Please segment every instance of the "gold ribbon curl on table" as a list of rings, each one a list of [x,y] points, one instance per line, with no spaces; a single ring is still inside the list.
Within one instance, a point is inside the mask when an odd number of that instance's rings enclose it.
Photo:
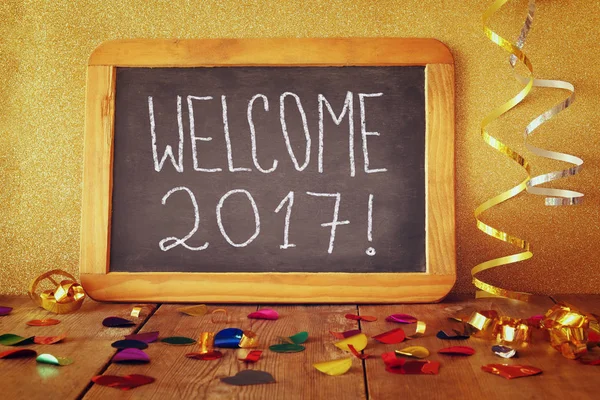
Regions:
[[[542,328],[547,329],[549,334],[550,344],[565,357],[571,359],[575,359],[587,353],[588,335],[592,331],[600,335],[600,327],[598,318],[595,315],[583,312],[571,305],[564,303],[558,303],[546,312],[541,322]]]
[[[532,64],[526,55],[520,48],[498,35],[487,26],[490,19],[508,0],[496,0],[485,12],[482,19],[484,33],[489,39],[524,64],[530,73],[526,80],[525,85],[519,93],[500,106],[491,111],[481,122],[480,129],[483,140],[488,145],[515,162],[525,170],[526,176],[519,184],[510,189],[499,194],[479,205],[474,212],[478,229],[486,234],[504,242],[509,243],[523,251],[518,253],[489,260],[479,264],[472,268],[471,272],[474,286],[478,289],[476,296],[481,297],[497,296],[526,301],[530,300],[531,294],[504,289],[484,282],[475,276],[479,273],[500,266],[527,260],[533,256],[528,242],[518,237],[509,234],[484,223],[480,218],[481,214],[499,204],[518,195],[525,190],[531,177],[531,171],[529,163],[518,153],[488,133],[487,128],[491,123],[512,109],[524,99],[531,91],[534,81]]]
[[[58,314],[65,314],[79,310],[86,296],[84,290],[72,275],[65,271],[57,269],[45,273],[39,276],[31,282],[28,293],[31,299],[39,306],[51,312]],[[55,289],[47,290],[37,293],[40,284],[46,280],[50,281],[55,287]],[[52,277],[56,275],[69,279],[62,279],[59,283]]]
[[[575,88],[571,83],[561,80],[533,79],[533,87],[567,90],[571,92],[569,96],[532,120],[526,127],[524,133],[524,140],[526,148],[531,152],[541,157],[572,164],[572,167],[535,176],[530,179],[526,186],[528,193],[545,196],[545,205],[550,206],[577,205],[581,203],[584,195],[579,192],[568,190],[552,188],[541,188],[537,186],[570,176],[576,175],[581,169],[584,162],[581,158],[568,154],[543,149],[529,144],[527,140],[539,126],[546,122],[570,106],[575,100]],[[530,0],[528,8],[528,14],[515,45],[521,50],[524,46],[534,18],[535,10],[535,0]],[[521,76],[515,72],[515,77],[523,84],[527,83],[527,78]],[[509,60],[514,70],[517,58],[512,54]]]
[[[528,320],[506,316],[499,316],[497,312],[493,310],[487,310],[485,311],[473,312],[466,322],[473,336],[486,339],[495,340],[498,342],[502,342],[513,345],[530,343],[533,331],[537,326]]]

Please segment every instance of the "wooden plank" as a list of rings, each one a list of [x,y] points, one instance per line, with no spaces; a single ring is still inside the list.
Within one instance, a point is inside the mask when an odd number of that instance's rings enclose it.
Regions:
[[[136,66],[143,67],[186,67],[227,65],[231,66],[250,65],[259,65],[284,66],[292,64],[300,66],[336,65],[424,65],[430,63],[453,64],[453,56],[445,45],[435,39],[411,38],[259,38],[255,39],[123,39],[104,42],[97,47],[89,58],[88,66],[105,65],[124,67]]]
[[[225,306],[228,312],[228,321],[213,323],[210,315],[199,317],[184,316],[176,311],[176,305],[163,305],[141,331],[161,331],[161,337],[178,334],[196,338],[203,331],[216,331],[229,327],[254,330],[260,338],[260,348],[264,351],[261,360],[256,364],[245,365],[237,359],[238,350],[221,349],[224,355],[223,359],[212,361],[201,361],[186,358],[184,354],[198,350],[198,346],[175,347],[159,343],[151,344],[147,351],[152,361],[146,365],[123,365],[111,364],[104,374],[125,375],[135,373],[148,375],[157,378],[155,383],[126,392],[94,385],[84,399],[108,398],[119,399],[133,398],[154,399],[174,399],[187,398],[210,399],[262,399],[273,398],[300,399],[329,397],[333,398],[356,399],[365,398],[362,364],[356,359],[350,372],[340,377],[331,377],[322,374],[312,367],[312,363],[342,357],[343,353],[331,344],[333,340],[328,330],[340,331],[357,328],[357,323],[343,318],[347,312],[356,312],[356,306],[275,306],[281,317],[276,321],[248,320],[247,314],[256,310],[254,306]],[[239,387],[223,384],[218,378],[234,375],[245,368],[267,371],[278,381],[274,384]],[[289,336],[303,330],[309,331],[310,337],[304,353],[278,354],[268,350],[268,346],[277,342],[277,336]]]
[[[576,361],[565,359],[544,340],[540,338],[527,348],[519,348],[520,358],[505,360],[494,355],[491,351],[492,341],[474,338],[464,341],[442,341],[434,336],[440,329],[458,326],[446,318],[457,313],[448,311],[447,307],[460,306],[465,308],[458,312],[468,314],[473,310],[495,309],[504,316],[525,317],[544,312],[554,304],[549,298],[537,298],[533,304],[501,299],[457,299],[449,299],[442,304],[382,306],[359,306],[360,315],[377,315],[378,321],[372,323],[362,322],[362,329],[369,337],[400,326],[385,321],[385,317],[393,313],[407,313],[423,320],[428,324],[425,337],[396,345],[383,345],[371,340],[366,352],[377,356],[366,361],[366,374],[370,399],[396,399],[402,397],[421,399],[449,397],[497,399],[524,398],[592,398],[598,393],[597,371]],[[383,352],[390,351],[410,345],[420,345],[428,348],[431,353],[429,359],[441,361],[439,376],[408,376],[388,374],[380,357]],[[539,376],[509,381],[482,371],[480,366],[492,363],[532,365],[545,371]],[[454,357],[438,355],[436,350],[454,345],[465,345],[473,347],[478,353],[470,357]],[[403,326],[408,334],[412,333],[410,326]]]
[[[70,358],[75,362],[71,365],[62,367],[35,363],[35,359],[0,359],[0,369],[2,373],[2,392],[6,398],[25,399],[74,399],[83,393],[90,382],[91,377],[101,372],[114,353],[111,343],[136,330],[146,319],[149,313],[147,308],[140,318],[129,317],[133,306],[125,304],[103,304],[87,299],[80,310],[71,314],[56,315],[34,305],[28,297],[22,296],[16,297],[0,296],[0,305],[13,307],[13,311],[7,316],[0,317],[0,334],[11,333],[23,336],[54,336],[66,332],[68,337],[62,342],[52,345],[27,345],[39,354],[46,353]],[[101,321],[108,316],[117,316],[134,320],[139,325],[126,328],[104,328]],[[51,318],[62,321],[58,325],[43,327],[31,327],[26,325],[27,320]],[[0,346],[0,351],[5,351],[12,347]]]
[[[115,67],[98,67],[88,67],[87,74],[86,109],[86,120],[84,140],[84,163],[83,168],[81,230],[80,255],[80,267],[82,272],[103,273],[108,272],[108,254],[110,247],[110,224],[112,180],[113,135],[114,131]]]
[[[426,256],[428,273],[447,276],[451,282],[445,293],[448,293],[454,284],[456,277],[455,214],[454,194],[455,190],[455,159],[454,154],[455,130],[455,115],[454,66],[450,64],[428,64],[426,68],[426,151],[425,155],[426,191]]]

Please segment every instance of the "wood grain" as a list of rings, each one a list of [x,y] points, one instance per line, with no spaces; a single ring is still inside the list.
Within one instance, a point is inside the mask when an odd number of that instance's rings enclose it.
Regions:
[[[212,323],[210,315],[199,317],[190,317],[177,312],[175,305],[162,305],[141,332],[159,330],[162,336],[181,335],[197,338],[202,331],[216,331],[229,327],[254,330],[260,338],[260,347],[263,351],[262,357],[257,364],[246,365],[238,360],[238,351],[233,349],[221,349],[224,355],[223,359],[211,361],[202,361],[185,358],[185,353],[197,351],[198,346],[170,346],[159,343],[151,344],[147,351],[152,361],[146,365],[123,365],[111,364],[104,374],[122,375],[136,373],[148,375],[157,378],[156,383],[138,388],[130,392],[118,392],[113,389],[94,385],[85,398],[90,399],[111,397],[122,398],[166,399],[192,398],[205,399],[223,398],[256,399],[274,398],[297,399],[317,398],[326,393],[344,398],[365,398],[362,364],[357,360],[350,372],[340,378],[325,376],[312,367],[312,363],[342,357],[343,353],[332,345],[332,338],[328,330],[341,331],[356,328],[356,323],[345,319],[344,315],[349,312],[356,313],[356,306],[283,306],[274,308],[281,314],[278,321],[250,320],[246,316],[257,308],[253,306],[226,306],[228,313],[228,321],[224,323]],[[277,383],[273,384],[242,387],[231,386],[221,382],[219,378],[233,375],[246,368],[267,371],[275,377]],[[278,343],[277,336],[289,336],[304,330],[308,331],[310,335],[304,353],[278,354],[268,350],[269,345]]]
[[[16,297],[0,296],[0,305],[13,307],[13,311],[7,316],[0,317],[0,334],[11,333],[23,336],[54,336],[67,332],[67,338],[62,342],[51,345],[28,345],[39,354],[46,353],[70,358],[75,362],[71,365],[62,367],[36,363],[33,358],[21,359],[0,359],[0,369],[2,373],[2,390],[4,398],[21,399],[74,399],[86,390],[92,376],[100,373],[115,352],[111,343],[136,330],[138,326],[144,323],[149,313],[147,308],[140,318],[130,318],[131,305],[121,304],[102,304],[86,299],[80,311],[71,314],[57,315],[35,306],[27,296]],[[137,322],[137,326],[125,328],[107,328],[102,326],[102,320],[109,316],[117,316],[130,319]],[[61,320],[60,324],[44,327],[32,327],[25,325],[28,320],[50,318]],[[0,352],[13,348],[0,345]]]
[[[108,41],[99,45],[91,55],[88,62],[90,66],[100,65],[126,67],[136,66],[143,67],[186,67],[228,65],[260,65],[283,66],[289,65],[306,66],[332,65],[424,65],[429,63],[452,64],[454,59],[448,48],[440,42],[433,39],[411,38],[261,38],[259,39],[193,39],[189,40],[167,39],[127,39]]]
[[[141,39],[110,41],[99,46],[89,59],[86,111],[80,269],[81,281],[88,294],[97,300],[112,301],[191,302],[362,303],[421,302],[438,301],[449,292],[455,282],[454,193],[454,93],[453,57],[446,46],[433,39],[366,38],[361,39],[241,39],[205,40],[153,40]],[[427,195],[427,255],[431,260],[427,273],[370,274],[328,273],[111,273],[108,257],[110,242],[110,215],[114,112],[115,66],[140,66],[185,67],[218,65],[427,65],[427,183],[432,185]]]
[[[366,360],[366,374],[370,399],[395,399],[401,397],[416,399],[446,398],[450,397],[498,399],[523,398],[590,398],[597,389],[597,384],[591,375],[597,375],[593,368],[564,358],[550,346],[548,342],[540,338],[527,348],[519,348],[519,358],[507,360],[495,356],[491,351],[492,341],[474,338],[464,341],[442,341],[434,336],[440,329],[458,327],[457,323],[447,320],[448,316],[457,314],[444,309],[458,305],[464,308],[457,313],[469,314],[473,310],[495,309],[502,315],[525,317],[544,312],[554,304],[549,298],[539,297],[533,304],[500,299],[487,299],[473,300],[466,298],[459,300],[448,299],[442,304],[383,306],[359,306],[360,313],[379,316],[378,322],[361,324],[368,337],[400,326],[384,320],[387,315],[394,313],[407,313],[427,322],[428,327],[425,337],[396,345],[386,345],[372,342],[366,351],[375,354],[375,358]],[[420,345],[428,348],[431,353],[429,359],[441,361],[439,376],[422,375],[412,376],[393,375],[386,372],[379,354],[411,345]],[[482,371],[481,366],[490,363],[500,363],[530,365],[540,368],[544,371],[542,375],[509,381]],[[454,345],[463,345],[473,347],[477,353],[471,357],[445,356],[437,354],[437,350]],[[404,325],[407,334],[413,333],[414,328]]]

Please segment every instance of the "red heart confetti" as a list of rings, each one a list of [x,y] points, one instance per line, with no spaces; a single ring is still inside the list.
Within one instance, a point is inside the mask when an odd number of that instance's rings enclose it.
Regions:
[[[393,314],[387,317],[386,316],[386,321],[390,322],[394,322],[404,324],[410,324],[415,323],[418,321],[415,317],[405,314]]]
[[[12,310],[12,308],[10,307],[0,306],[0,316],[4,316],[9,314]]]
[[[201,353],[197,352],[189,353],[188,352],[185,357],[199,360],[214,360],[222,358],[223,356],[222,352],[218,351],[209,351],[207,352]]]
[[[396,344],[402,342],[405,338],[405,333],[402,328],[397,328],[390,331],[385,332],[375,336],[372,338],[384,344]]]
[[[516,365],[498,364],[489,364],[481,367],[483,371],[509,379],[531,376],[541,374],[542,370],[538,368],[531,366]]]
[[[451,355],[470,356],[474,354],[475,354],[475,350],[473,348],[466,346],[454,346],[446,348],[445,348],[438,350],[438,353],[442,354]]]
[[[361,333],[361,331],[356,329],[352,330],[341,332],[328,331],[334,336],[334,338],[342,340],[343,339],[356,335]]]
[[[149,356],[143,351],[139,349],[135,348],[127,348],[118,352],[113,356],[112,361],[116,363],[136,363],[134,364],[142,363],[146,363],[150,362]]]
[[[432,374],[438,374],[440,363],[436,361],[418,360],[406,360],[402,358],[398,358],[394,352],[382,353],[382,358],[386,366],[386,371],[395,374],[423,374],[427,375]]]
[[[114,317],[108,317],[103,320],[102,324],[106,327],[124,327],[135,326],[136,324],[135,322],[122,318],[112,316]]]
[[[280,317],[279,316],[276,310],[271,309],[262,309],[255,312],[250,313],[247,318],[254,319],[276,320]]]
[[[2,352],[0,352],[0,359],[21,358],[35,357],[37,356],[37,352],[31,349],[13,349]]]
[[[56,336],[35,336],[34,339],[34,343],[38,344],[49,345],[57,343],[65,339],[66,337],[66,333]]]
[[[262,350],[253,350],[248,352],[244,358],[239,358],[240,361],[243,361],[249,363],[256,363],[260,358],[262,354]]]
[[[135,334],[127,335],[126,334],[125,339],[132,340],[136,340],[141,341],[146,343],[150,343],[154,342],[158,340],[159,334],[158,330],[153,332],[148,332]]]
[[[373,316],[362,316],[354,314],[346,314],[345,317],[347,319],[359,321],[373,322],[377,320],[377,317]]]
[[[101,385],[115,388],[123,390],[128,390],[144,385],[152,383],[155,381],[155,378],[143,375],[133,374],[131,375],[122,376],[108,375],[101,375],[92,377],[92,382]]]
[[[44,326],[50,326],[59,324],[61,322],[60,320],[52,319],[42,319],[38,320],[32,320],[25,323],[29,326],[35,326],[39,327]]]

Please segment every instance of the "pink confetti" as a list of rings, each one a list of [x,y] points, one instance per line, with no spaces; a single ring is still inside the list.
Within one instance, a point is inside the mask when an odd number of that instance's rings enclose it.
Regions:
[[[393,314],[387,317],[386,316],[386,321],[390,322],[394,322],[404,324],[409,324],[416,323],[418,320],[414,317],[410,315],[404,314]]]
[[[261,309],[248,315],[248,318],[255,319],[276,320],[279,318],[278,312],[272,309]]]

